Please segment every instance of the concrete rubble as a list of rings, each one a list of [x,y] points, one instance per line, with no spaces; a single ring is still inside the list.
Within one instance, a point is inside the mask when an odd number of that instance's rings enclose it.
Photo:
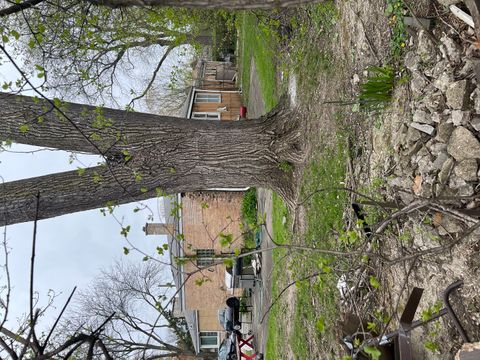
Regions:
[[[480,95],[473,65],[476,61],[473,55],[475,51],[469,43],[462,42],[455,33],[435,34],[439,42],[436,46],[430,35],[421,29],[413,41],[417,45],[404,56],[404,64],[409,74],[410,80],[409,84],[411,97],[409,112],[394,145],[396,152],[395,159],[398,165],[388,181],[391,188],[408,190],[418,196],[429,198],[444,196],[471,196],[479,186],[480,134]],[[462,230],[461,226],[451,219],[445,218],[437,224],[438,234],[456,233]],[[461,202],[467,207],[469,201],[466,199]]]

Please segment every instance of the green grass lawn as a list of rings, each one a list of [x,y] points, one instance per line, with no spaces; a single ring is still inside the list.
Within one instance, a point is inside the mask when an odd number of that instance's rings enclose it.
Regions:
[[[270,310],[266,348],[266,359],[286,359],[285,348],[288,342],[297,359],[309,359],[311,340],[320,345],[329,341],[333,333],[327,326],[335,323],[338,314],[335,301],[336,293],[336,277],[332,274],[333,258],[311,251],[290,251],[284,248],[273,250],[272,287],[271,298],[275,299],[288,282],[305,277],[317,271],[326,273],[314,279],[299,282],[295,285],[296,293],[296,304],[294,313],[288,313],[286,302],[280,301]],[[291,25],[296,32],[290,43],[290,60],[286,60],[275,48],[279,48],[280,37],[275,33],[275,29],[257,25],[257,16],[250,12],[241,12],[237,19],[240,52],[237,57],[240,71],[240,79],[245,99],[248,99],[251,61],[254,61],[267,111],[275,105],[278,100],[278,89],[284,88],[284,84],[278,84],[278,71],[282,70],[285,75],[296,73],[298,86],[312,91],[318,86],[316,74],[320,71],[329,72],[335,64],[327,49],[319,49],[311,46],[305,25],[292,18]],[[306,204],[306,232],[302,238],[295,238],[289,231],[288,211],[284,203],[277,195],[273,193],[273,235],[275,242],[285,244],[297,244],[328,249],[334,248],[337,244],[331,230],[342,230],[342,218],[347,195],[337,189],[313,194]],[[345,177],[345,140],[339,137],[337,147],[324,149],[319,153],[313,155],[303,174],[302,189],[302,197],[305,198],[320,188],[338,188]],[[336,15],[333,1],[307,7],[317,33],[329,33]],[[288,339],[283,325],[294,325]],[[286,267],[291,277],[287,277]],[[283,218],[287,218],[286,225]]]
[[[242,11],[237,18],[237,24],[239,36],[239,43],[240,53],[238,59],[240,74],[240,82],[242,87],[244,100],[248,99],[249,94],[250,76],[251,60],[255,62],[256,69],[258,76],[265,105],[267,111],[274,107],[278,100],[276,92],[276,77],[275,48],[278,41],[274,33],[267,28],[258,27],[257,19],[253,13],[248,11]]]
[[[266,359],[278,359],[282,348],[281,344],[286,340],[285,328],[279,325],[283,320],[285,313],[282,303],[280,301],[277,305],[273,306],[269,314],[268,335],[266,346]],[[283,218],[288,215],[288,211],[283,201],[275,194],[273,194],[272,220],[273,236],[276,243],[285,244],[290,242],[290,235],[288,231],[288,225],[283,223]],[[273,249],[272,258],[273,267],[272,272],[272,280],[271,299],[276,299],[286,280],[285,267],[280,265],[287,256],[288,250],[283,248]]]
[[[308,251],[293,257],[291,266],[295,278],[303,278],[315,272],[323,273],[313,280],[303,281],[297,284],[297,298],[294,331],[291,339],[292,349],[299,359],[308,358],[309,346],[312,342],[311,336],[315,337],[315,344],[327,347],[333,340],[334,332],[327,326],[335,324],[338,314],[336,303],[337,291],[336,285],[337,277],[333,271],[341,266],[336,258],[313,251]],[[338,244],[333,231],[341,232],[343,227],[343,214],[347,199],[346,192],[334,189],[341,187],[341,183],[345,178],[345,167],[346,155],[343,139],[339,138],[336,149],[328,149],[314,157],[304,173],[302,190],[304,199],[312,194],[306,206],[307,227],[306,232],[302,238],[297,240],[300,244],[317,248],[338,250]],[[327,191],[316,192],[320,189],[330,189]]]
[[[288,282],[306,277],[315,272],[326,273],[310,280],[301,281],[296,284],[296,309],[294,314],[285,315],[285,306],[281,301],[273,307],[270,313],[269,328],[266,350],[266,359],[285,359],[284,347],[287,340],[297,359],[308,359],[313,336],[317,345],[326,344],[332,341],[333,331],[328,325],[334,324],[338,316],[336,301],[337,292],[336,285],[337,278],[333,273],[332,268],[337,266],[333,258],[313,251],[296,251],[287,256],[287,249],[277,249],[273,252],[272,291],[272,299],[274,300]],[[343,226],[342,219],[346,198],[345,192],[335,190],[315,193],[319,189],[331,189],[339,187],[345,176],[345,153],[342,140],[340,138],[338,148],[327,150],[313,159],[305,171],[302,191],[304,198],[312,194],[306,206],[307,226],[306,234],[301,238],[294,240],[288,230],[288,225],[284,225],[283,218],[288,216],[286,206],[279,197],[274,194],[273,201],[273,237],[277,243],[298,244],[327,249],[337,249],[337,245],[331,230],[341,230]],[[293,321],[293,329],[289,339],[286,339],[283,323]],[[287,266],[293,279],[288,280],[285,271]]]

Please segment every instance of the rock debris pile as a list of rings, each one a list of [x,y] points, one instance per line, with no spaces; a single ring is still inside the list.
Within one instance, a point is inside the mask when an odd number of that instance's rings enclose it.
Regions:
[[[395,167],[394,174],[389,180],[391,187],[407,190],[399,193],[404,203],[410,203],[413,199],[412,189],[415,195],[426,198],[451,196],[456,197],[467,197],[474,194],[479,184],[478,162],[480,158],[480,91],[477,85],[476,68],[480,66],[480,61],[475,58],[478,49],[475,44],[457,42],[453,36],[444,33],[437,40],[423,30],[418,33],[415,49],[406,54],[404,64],[410,75],[410,118],[402,124],[398,135],[393,142]],[[475,202],[463,199],[463,206],[469,208],[478,207]]]

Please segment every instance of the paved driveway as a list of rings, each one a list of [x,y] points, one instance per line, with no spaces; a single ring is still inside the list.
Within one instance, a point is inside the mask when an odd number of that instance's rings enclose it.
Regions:
[[[268,327],[268,316],[264,319],[263,323],[259,323],[271,301],[271,281],[272,255],[271,251],[262,252],[262,261],[261,278],[257,283],[253,296],[253,329],[256,341],[256,347],[257,353],[265,353],[265,345],[267,337]],[[271,240],[268,234],[272,234],[272,191],[260,188],[257,189],[258,211],[259,217],[266,215],[266,227],[262,227],[262,243],[261,248],[265,249],[272,246]],[[250,90],[247,107],[248,113],[248,118],[255,118],[265,114],[265,107],[253,59],[251,63]]]

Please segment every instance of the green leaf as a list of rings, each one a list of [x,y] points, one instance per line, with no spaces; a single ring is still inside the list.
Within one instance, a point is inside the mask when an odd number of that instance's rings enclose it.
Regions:
[[[149,260],[151,258],[148,256],[144,256],[142,260],[143,262],[144,260],[144,262]]]
[[[39,23],[38,26],[37,30],[39,30],[37,31],[41,33],[45,32],[46,28],[44,24],[43,23]]]
[[[15,30],[11,30],[10,33],[15,39],[16,40],[18,40],[20,38],[20,34],[16,31]]]
[[[157,247],[156,250],[159,255],[163,255],[164,253],[164,249],[161,247]]]
[[[85,173],[86,169],[84,168],[77,168],[77,173],[80,177],[81,176]]]
[[[229,268],[233,267],[234,263],[234,259],[230,258],[226,258],[228,259],[224,259],[223,262],[224,265]]]
[[[102,179],[102,176],[95,171],[93,173],[92,179],[95,184],[101,183]]]
[[[185,239],[185,238],[184,234],[177,234],[176,236],[177,240],[182,241],[186,240]]]
[[[230,245],[233,241],[233,234],[228,234],[220,233],[219,236],[220,241],[220,245],[223,247],[226,247]]]
[[[129,249],[127,247],[123,247],[123,251],[124,255],[128,255],[129,253]]]
[[[129,224],[128,226],[124,227],[122,227],[122,229],[120,233],[125,237],[127,237],[127,236],[129,232],[131,227],[130,226]]]
[[[325,319],[322,317],[320,317],[317,321],[315,325],[316,328],[322,335],[325,331]]]
[[[148,192],[148,189],[145,187],[141,187],[140,190],[143,194],[144,193]]]
[[[386,8],[385,13],[386,16],[390,16],[393,13],[394,9],[393,4],[391,3],[389,3]]]
[[[3,146],[7,147],[11,147],[13,143],[13,141],[8,139],[3,142]]]
[[[367,346],[363,349],[366,354],[370,355],[371,359],[374,360],[379,360],[381,355],[381,352],[375,347],[371,346]]]
[[[166,194],[160,187],[156,187],[155,190],[156,195],[157,197],[161,197],[166,196]]]
[[[164,250],[168,250],[168,244],[164,243],[166,244],[163,244],[162,246]]]
[[[58,98],[55,97],[53,100],[54,104],[55,107],[60,108],[62,105],[62,101]]]
[[[202,286],[205,281],[203,278],[201,279],[197,279],[195,280],[195,284],[198,286]]]
[[[137,181],[137,183],[140,182],[142,179],[142,175],[139,173],[135,173],[134,178],[136,183]],[[125,161],[129,161],[126,159],[125,157]]]
[[[28,43],[29,48],[32,49],[35,47],[36,43],[35,38],[34,37],[30,38],[30,39]]]
[[[19,127],[19,131],[23,134],[27,133],[29,130],[29,126],[28,124],[24,124]]]
[[[239,248],[235,248],[234,251],[234,255],[237,257],[240,255],[241,251]]]
[[[425,340],[424,347],[428,350],[429,350],[433,352],[437,352],[439,349],[439,348],[438,344],[432,341],[428,340],[426,342]]]
[[[380,287],[380,283],[375,276],[370,276],[369,282],[372,287],[376,289],[379,289]]]

